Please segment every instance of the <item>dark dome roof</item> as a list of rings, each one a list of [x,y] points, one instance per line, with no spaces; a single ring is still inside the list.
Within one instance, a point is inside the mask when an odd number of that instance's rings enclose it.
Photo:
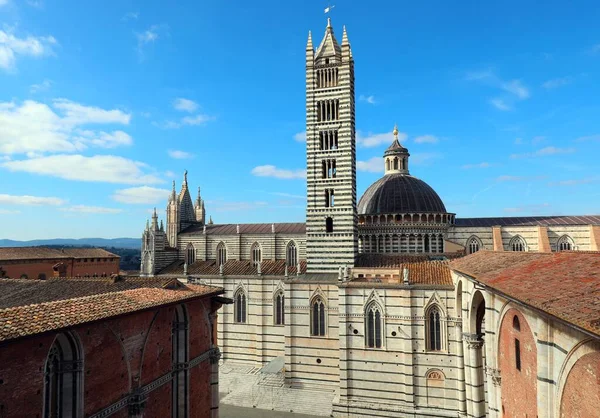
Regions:
[[[423,212],[427,212],[446,213],[446,209],[444,204],[436,192],[425,182],[415,177],[409,175],[398,173],[386,175],[371,185],[366,191],[360,200],[358,207],[358,214],[416,213]]]

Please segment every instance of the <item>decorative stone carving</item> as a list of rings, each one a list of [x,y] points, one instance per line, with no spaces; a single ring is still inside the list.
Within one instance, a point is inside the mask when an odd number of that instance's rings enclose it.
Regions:
[[[484,339],[481,339],[480,335],[476,334],[467,333],[463,333],[462,336],[463,336],[463,340],[466,341],[469,349],[481,349],[484,343]]]
[[[490,367],[486,367],[485,370],[487,375],[490,376],[493,384],[498,387],[501,385],[501,372],[499,369]]]

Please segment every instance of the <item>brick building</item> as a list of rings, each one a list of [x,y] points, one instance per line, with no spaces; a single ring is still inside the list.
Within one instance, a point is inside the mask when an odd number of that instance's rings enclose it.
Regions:
[[[459,412],[475,417],[545,417],[578,418],[597,417],[600,410],[600,262],[600,252],[570,252],[550,253],[481,251],[451,263],[453,280],[456,288],[456,305],[463,307],[458,311],[462,321],[456,324],[464,345],[464,385],[458,396]]]
[[[52,277],[106,277],[119,272],[120,257],[103,249],[97,248],[72,248],[56,249],[44,247],[1,247],[0,252],[0,277],[11,278],[36,279],[44,279]]]
[[[182,284],[176,279],[117,278],[110,279],[57,279],[39,280],[0,279],[0,417],[206,417],[218,417],[218,374],[217,361],[220,355],[216,342],[216,312],[227,299],[220,296],[224,291],[218,287]]]

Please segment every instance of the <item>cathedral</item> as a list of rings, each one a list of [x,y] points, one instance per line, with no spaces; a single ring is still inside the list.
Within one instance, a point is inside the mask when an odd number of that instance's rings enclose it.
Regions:
[[[310,32],[306,46],[306,136],[307,196],[306,223],[214,224],[199,192],[193,203],[185,172],[179,194],[174,185],[166,209],[166,225],[159,221],[155,210],[143,233],[141,276],[173,276],[189,282],[220,286],[235,303],[223,306],[219,316],[218,341],[224,364],[244,364],[260,368],[279,359],[286,387],[331,391],[330,414],[341,417],[379,416],[398,417],[516,416],[504,411],[514,406],[500,392],[500,352],[496,337],[508,316],[517,319],[519,331],[545,335],[547,346],[538,341],[547,368],[562,361],[569,349],[586,340],[585,330],[565,330],[551,320],[540,321],[536,308],[516,308],[509,289],[496,292],[495,284],[482,285],[496,257],[500,265],[520,265],[542,256],[563,262],[600,250],[600,216],[559,216],[484,218],[461,218],[450,212],[433,188],[411,171],[409,150],[398,141],[398,129],[394,128],[394,139],[382,156],[383,175],[357,200],[354,57],[345,27],[339,44],[329,20],[323,38],[315,50]],[[558,410],[547,387],[536,403],[541,409]],[[550,343],[554,328],[562,343]],[[598,342],[593,340],[588,351],[598,352]],[[538,376],[537,386],[549,385]]]

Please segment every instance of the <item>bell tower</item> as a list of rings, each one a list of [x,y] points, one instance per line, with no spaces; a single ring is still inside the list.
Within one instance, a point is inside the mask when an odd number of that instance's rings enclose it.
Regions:
[[[348,37],[344,26],[341,47],[335,38],[330,18],[323,38],[315,53],[310,32],[306,48],[306,86],[307,190],[307,211],[306,215],[307,237],[307,272],[312,273],[325,273],[338,272],[340,266],[354,266],[357,248],[356,173],[354,63]]]

